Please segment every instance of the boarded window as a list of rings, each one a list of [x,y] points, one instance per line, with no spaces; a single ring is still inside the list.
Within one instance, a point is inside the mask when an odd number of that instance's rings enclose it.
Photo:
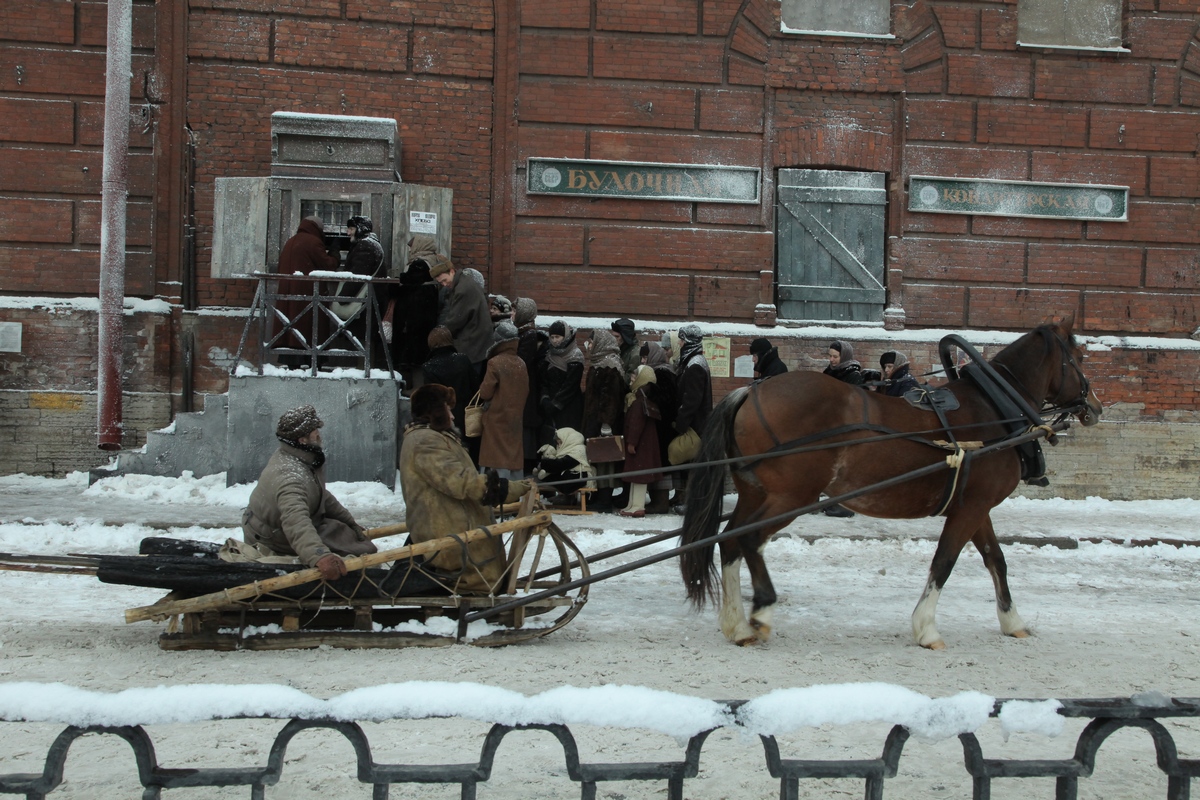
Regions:
[[[1117,50],[1122,49],[1122,0],[1018,0],[1018,40],[1020,45],[1033,46]]]
[[[783,169],[778,171],[776,235],[778,278],[777,292],[779,315],[783,319],[857,321],[873,322],[882,319],[886,292],[883,284],[886,198],[885,175],[876,173],[797,169]]]
[[[888,36],[890,32],[890,2],[886,0],[843,0],[837,3],[826,0],[782,0],[782,31],[788,33],[818,33],[865,36]]]

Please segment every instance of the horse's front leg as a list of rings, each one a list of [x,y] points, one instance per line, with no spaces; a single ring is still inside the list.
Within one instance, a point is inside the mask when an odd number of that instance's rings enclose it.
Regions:
[[[1007,580],[1007,571],[1006,562],[1000,548],[989,513],[971,540],[980,553],[993,580],[995,590],[997,613],[1002,633],[1015,638],[1027,638],[1030,634],[1026,624],[1017,611],[1011,597]]]
[[[914,637],[919,645],[934,650],[945,649],[945,643],[936,625],[936,610],[941,591],[948,579],[963,547],[980,525],[978,513],[964,513],[957,510],[947,517],[930,568],[926,585],[911,618]]]
[[[743,550],[743,555],[750,573],[753,590],[753,606],[749,622],[759,640],[765,642],[771,636],[773,610],[777,597],[762,555],[768,540],[764,539],[756,549],[748,545]]]
[[[742,560],[739,549],[736,544],[723,540],[720,544],[721,556],[721,571],[722,585],[719,624],[722,632],[729,641],[742,646],[756,643],[758,639],[757,634],[746,618],[741,595],[741,571]]]

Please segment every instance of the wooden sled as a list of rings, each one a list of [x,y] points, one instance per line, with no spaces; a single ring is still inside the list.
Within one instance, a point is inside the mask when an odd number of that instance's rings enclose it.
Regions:
[[[343,648],[392,648],[412,646],[440,646],[461,642],[482,646],[506,645],[544,636],[564,626],[579,613],[587,598],[587,586],[512,608],[469,628],[462,616],[506,604],[589,575],[585,557],[545,511],[531,513],[515,519],[413,545],[345,559],[349,574],[335,581],[324,581],[317,570],[293,564],[232,563],[219,560],[215,544],[153,538],[144,540],[138,556],[45,557],[0,555],[0,568],[95,575],[104,583],[165,588],[171,592],[153,605],[126,610],[126,622],[166,620],[168,624],[158,643],[163,650],[270,650],[327,646]],[[456,593],[453,588],[458,577],[441,574],[425,565],[424,556],[495,535],[506,538],[507,567],[498,584],[487,594]],[[401,525],[367,532],[374,538],[403,531]]]

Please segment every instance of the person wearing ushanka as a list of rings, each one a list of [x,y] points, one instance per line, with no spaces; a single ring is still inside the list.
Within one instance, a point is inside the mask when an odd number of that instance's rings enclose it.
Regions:
[[[918,387],[918,381],[910,372],[910,364],[905,354],[899,351],[887,351],[880,356],[880,364],[884,381],[880,391],[887,396],[900,397],[910,390]]]
[[[480,475],[454,429],[452,412],[456,399],[453,389],[437,384],[426,384],[414,392],[411,398],[412,421],[406,428],[399,461],[401,488],[407,510],[407,521],[412,542],[418,543],[475,529],[493,523],[492,506],[517,500],[532,488],[529,481],[508,481],[493,471]],[[499,536],[474,542],[467,546],[465,563],[462,548],[454,547],[439,552],[426,563],[446,576],[456,592],[491,593],[504,573],[505,551]]]
[[[260,546],[276,554],[297,556],[305,565],[319,569],[324,580],[333,580],[346,574],[347,570],[340,556],[373,553],[378,549],[364,534],[352,515],[325,487],[324,455],[320,432],[323,423],[312,405],[303,405],[285,412],[278,421],[276,435],[281,444],[264,469],[243,513],[242,526],[246,542]]]
[[[641,349],[634,322],[626,317],[611,322],[610,329],[618,339],[620,358],[627,378],[633,375],[641,364]]]
[[[754,379],[761,380],[787,372],[787,367],[779,357],[777,347],[772,346],[771,342],[765,338],[756,338],[751,343],[749,349],[754,365]]]
[[[829,366],[823,372],[843,382],[854,385],[860,385],[864,382],[859,361],[854,360],[854,353],[852,345],[848,342],[835,339],[828,347]]]
[[[488,351],[492,344],[493,327],[485,291],[476,281],[455,267],[449,258],[438,254],[430,264],[430,276],[448,291],[438,323],[451,331],[456,349],[468,357],[476,371],[477,378],[481,379]]]

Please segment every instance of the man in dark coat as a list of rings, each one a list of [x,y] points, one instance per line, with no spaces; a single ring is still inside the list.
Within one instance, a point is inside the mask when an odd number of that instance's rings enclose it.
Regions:
[[[411,261],[394,290],[392,355],[394,364],[406,373],[409,385],[418,386],[424,381],[423,377],[412,374],[429,358],[430,352],[427,341],[429,334],[436,325],[439,311],[439,287],[430,275],[428,262],[422,257]]]
[[[243,513],[242,524],[245,541],[276,554],[297,556],[307,566],[317,568],[325,580],[332,580],[346,575],[347,570],[340,556],[373,553],[378,549],[364,534],[352,515],[325,487],[324,454],[321,445],[320,427],[324,426],[313,406],[305,405],[286,411],[277,422],[276,435],[281,444],[264,469]]]
[[[543,423],[540,407],[540,365],[543,358],[548,340],[547,334],[536,329],[537,305],[531,298],[518,297],[513,305],[512,321],[518,330],[518,355],[526,366],[529,388],[522,419],[522,433],[525,473],[530,474],[536,466],[540,447],[551,442],[542,441],[541,430]]]
[[[710,369],[703,353],[703,333],[698,325],[692,323],[682,327],[678,332],[680,347],[677,392],[679,403],[673,427],[678,435],[669,448],[669,459],[672,465],[687,463],[694,459],[699,450],[700,438],[712,409],[712,393]],[[673,510],[677,513],[683,513],[686,500],[687,472],[675,472],[676,486],[675,504]]]
[[[641,364],[640,344],[636,334],[635,325],[631,319],[623,318],[614,321],[609,328],[619,339],[619,352],[626,376],[632,376]]]
[[[777,348],[773,346],[767,338],[756,338],[751,343],[749,349],[754,365],[754,376],[757,381],[787,372],[787,367],[779,357]]]
[[[675,436],[674,421],[678,409],[677,378],[675,366],[671,364],[667,351],[657,342],[646,342],[641,345],[642,362],[653,369],[655,376],[655,388],[660,415],[657,424],[660,455],[660,464],[669,464],[668,447]],[[648,493],[650,501],[646,508],[646,514],[664,514],[670,511],[670,495],[673,484],[672,475],[667,475],[649,487]],[[663,338],[669,343],[670,339],[668,335]]]
[[[286,241],[281,251],[276,272],[282,275],[309,274],[314,271],[331,271],[339,269],[339,257],[328,252],[323,236],[324,228],[322,220],[316,216],[310,216],[301,221],[295,234]],[[295,331],[306,337],[311,336],[312,320],[308,313],[304,313],[307,303],[303,300],[281,300],[276,304],[279,311],[292,321]],[[278,294],[311,296],[313,288],[311,281],[279,280]],[[293,332],[287,339],[287,347],[304,347],[305,343]],[[303,361],[303,357],[290,357],[297,365]]]
[[[485,291],[476,281],[455,268],[450,259],[440,255],[429,265],[432,278],[448,290],[439,323],[450,330],[454,338],[455,348],[469,358],[476,371],[477,378],[482,378],[483,368],[492,340],[493,327]]]
[[[465,404],[473,397],[477,384],[472,365],[467,357],[456,350],[449,330],[441,326],[435,326],[428,335],[427,341],[429,356],[422,366],[426,383],[438,384],[454,390],[456,403],[453,407],[453,421],[459,432],[463,432]]]

